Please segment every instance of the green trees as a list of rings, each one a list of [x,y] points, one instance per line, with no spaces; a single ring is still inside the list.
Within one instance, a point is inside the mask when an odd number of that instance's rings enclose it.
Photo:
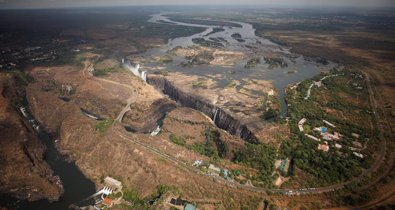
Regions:
[[[210,128],[208,129],[206,129],[205,133],[206,139],[206,143],[209,147],[210,146],[214,143],[216,148],[217,153],[220,158],[224,158],[228,153],[228,145],[220,138],[220,134],[218,130],[214,130]]]
[[[178,145],[184,146],[186,145],[186,141],[182,138],[180,137],[179,139],[176,135],[172,134],[169,136],[169,140],[174,143]]]
[[[35,82],[35,79],[28,73],[24,71],[23,71],[15,70],[17,71],[12,71],[14,77],[18,85],[25,86],[26,86],[30,83]]]
[[[274,169],[274,160],[276,156],[274,146],[270,145],[262,144],[256,144],[246,143],[244,148],[235,153],[234,161],[243,163],[251,167],[259,170],[259,180],[267,184],[271,184],[271,175]]]
[[[202,144],[194,144],[191,149],[203,155],[216,159],[220,158],[224,158],[227,156],[228,152],[228,145],[221,139],[221,135],[219,131],[211,128],[207,128],[209,129],[206,129],[204,135],[205,133],[206,141]]]
[[[262,117],[263,119],[268,120],[272,119],[278,116],[278,111],[277,111],[270,107],[268,110],[263,113]]]
[[[296,89],[288,89],[286,98],[290,105],[289,110],[289,122],[291,133],[290,139],[282,144],[280,151],[281,158],[289,157],[295,159],[295,166],[305,171],[314,176],[320,185],[324,185],[342,182],[348,180],[357,175],[361,172],[361,166],[367,168],[371,163],[368,156],[361,160],[351,153],[352,141],[356,141],[350,134],[357,133],[361,135],[359,142],[364,143],[366,137],[371,138],[369,128],[359,121],[358,117],[368,120],[368,115],[361,111],[364,106],[365,102],[351,103],[353,100],[358,101],[358,97],[363,97],[363,90],[355,90],[349,85],[355,83],[360,83],[352,71],[343,71],[339,76],[329,78],[323,81],[324,88],[315,87],[312,91],[312,95],[309,100],[304,100],[308,87],[313,82],[308,80],[299,84]],[[344,135],[339,142],[329,142],[330,148],[329,152],[324,152],[317,150],[318,142],[312,140],[306,137],[303,133],[314,133],[311,128],[322,126],[323,124],[322,120],[327,120],[336,125],[336,128],[331,128],[331,132],[335,131]],[[307,118],[308,122],[304,127],[304,132],[300,132],[297,125],[301,118]],[[328,110],[335,110],[341,113],[348,113],[350,112],[354,114],[352,118],[334,113],[329,112]],[[320,80],[324,75],[320,75],[314,78],[314,82]],[[333,147],[335,143],[342,145],[341,149]]]

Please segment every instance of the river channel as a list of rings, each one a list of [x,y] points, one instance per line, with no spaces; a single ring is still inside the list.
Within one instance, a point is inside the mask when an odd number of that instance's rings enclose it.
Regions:
[[[30,210],[64,210],[69,209],[70,205],[77,205],[81,206],[90,204],[91,201],[80,202],[89,196],[95,193],[95,187],[94,183],[84,176],[84,175],[77,167],[74,162],[68,161],[67,158],[56,149],[54,139],[46,132],[40,128],[35,130],[41,140],[46,146],[46,150],[44,160],[49,164],[55,175],[59,176],[64,188],[64,193],[58,202],[53,202],[51,203],[46,200],[42,200],[31,202],[18,200],[9,196],[1,196],[2,203],[11,209]],[[27,107],[25,120],[29,122],[33,128],[39,126]],[[27,101],[25,100],[24,106],[28,107]]]
[[[186,37],[181,37],[169,40],[167,44],[159,48],[154,48],[144,53],[143,56],[159,57],[165,55],[170,50],[178,46],[186,48],[197,44],[193,42],[193,38],[202,38],[208,41],[217,40],[223,45],[222,50],[240,51],[249,53],[253,50],[254,54],[264,60],[265,55],[275,54],[280,56],[287,64],[287,67],[279,67],[271,69],[268,64],[261,64],[252,68],[244,68],[249,58],[231,67],[226,67],[210,65],[201,65],[184,67],[181,63],[187,61],[185,57],[176,56],[170,64],[158,64],[158,62],[147,62],[142,65],[151,69],[159,68],[171,72],[179,72],[190,75],[206,76],[221,75],[217,82],[218,87],[224,87],[234,80],[240,81],[239,90],[245,84],[245,80],[253,79],[266,80],[271,81],[277,92],[279,97],[281,107],[280,111],[283,116],[287,114],[287,106],[285,100],[285,90],[287,86],[300,82],[313,77],[317,75],[321,72],[326,72],[337,65],[329,61],[326,65],[316,62],[301,55],[291,53],[289,49],[285,48],[274,43],[269,40],[255,35],[256,30],[251,24],[242,22],[230,21],[221,21],[232,26],[212,25],[179,22],[172,19],[172,13],[160,13],[152,16],[149,22],[160,24],[172,24],[184,26],[205,28],[205,31]],[[241,42],[232,37],[233,34],[240,34],[243,41]],[[221,28],[223,31],[215,32],[215,28]],[[194,19],[205,21],[207,19]]]

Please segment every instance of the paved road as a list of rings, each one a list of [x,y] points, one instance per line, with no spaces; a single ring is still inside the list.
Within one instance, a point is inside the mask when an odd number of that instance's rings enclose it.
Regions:
[[[374,115],[375,121],[380,131],[379,137],[382,143],[380,146],[380,156],[376,160],[372,167],[368,169],[363,171],[360,176],[354,178],[348,181],[341,183],[324,187],[311,188],[303,189],[270,189],[252,186],[244,185],[241,184],[232,180],[227,180],[221,177],[212,175],[206,174],[202,172],[197,168],[193,167],[177,158],[167,154],[151,146],[140,141],[135,137],[128,134],[125,130],[121,130],[113,126],[114,131],[123,139],[133,143],[142,147],[154,154],[162,157],[167,160],[192,172],[215,179],[219,183],[221,183],[235,188],[264,193],[270,192],[273,193],[289,193],[293,195],[304,194],[316,194],[334,191],[344,188],[344,186],[353,182],[357,182],[362,180],[364,176],[378,169],[383,162],[385,158],[386,150],[386,140],[382,133],[382,127],[378,119],[377,110],[377,106],[376,101],[374,97],[374,93],[371,86],[371,80],[369,76],[364,73],[366,77],[367,81],[368,88],[369,94],[369,99]]]
[[[122,120],[124,116],[126,113],[127,112],[131,110],[131,107],[130,107],[132,103],[133,99],[132,101],[132,98],[129,98],[127,102],[127,104],[122,110],[118,116],[115,120],[116,121],[120,123],[122,123]]]

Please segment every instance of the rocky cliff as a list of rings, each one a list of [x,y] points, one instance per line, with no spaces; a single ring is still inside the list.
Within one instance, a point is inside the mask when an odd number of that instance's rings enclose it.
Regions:
[[[50,201],[57,201],[63,192],[62,186],[57,181],[59,180],[54,175],[48,164],[43,160],[46,149],[45,145],[39,139],[27,120],[19,113],[19,108],[22,104],[22,100],[24,97],[24,87],[17,87],[12,76],[6,73],[1,73],[0,76],[0,160],[0,194],[6,194],[19,199],[25,199],[31,201],[46,199]]]
[[[192,93],[188,93],[178,88],[170,81],[164,77],[155,75],[151,76],[150,74],[147,79],[148,83],[154,86],[172,99],[178,102],[184,106],[195,109],[202,112],[211,118],[215,122],[216,126],[227,131],[231,134],[239,136],[243,139],[250,142],[256,142],[257,139],[253,132],[253,125],[247,125],[247,123],[243,123],[241,119],[236,119],[230,112],[221,107],[215,105],[211,103],[207,100],[197,95]]]
[[[166,98],[162,98],[153,102],[146,110],[141,110],[138,112],[139,106],[132,106],[131,111],[126,113],[123,119],[123,123],[126,124],[133,130],[144,133],[148,132],[152,132],[157,126],[158,121],[164,117],[166,113],[174,109],[178,105],[172,101]]]

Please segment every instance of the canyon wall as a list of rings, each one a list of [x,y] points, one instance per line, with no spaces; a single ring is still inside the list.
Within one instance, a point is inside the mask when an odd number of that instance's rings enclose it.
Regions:
[[[162,98],[153,102],[146,110],[137,111],[138,107],[132,107],[132,111],[126,113],[123,119],[123,123],[128,125],[129,128],[135,131],[144,133],[151,132],[156,129],[158,125],[158,121],[165,116],[167,112],[171,111],[177,107],[177,104],[170,100],[166,98]]]
[[[152,75],[147,76],[147,82],[163,92],[165,94],[182,105],[202,112],[211,118],[214,122],[216,126],[227,131],[228,132],[233,135],[239,136],[243,139],[249,142],[257,142],[257,138],[248,126],[242,123],[241,120],[237,119],[224,109],[211,103],[207,100],[201,97],[191,93],[187,93],[173,85],[169,80],[162,76]]]

